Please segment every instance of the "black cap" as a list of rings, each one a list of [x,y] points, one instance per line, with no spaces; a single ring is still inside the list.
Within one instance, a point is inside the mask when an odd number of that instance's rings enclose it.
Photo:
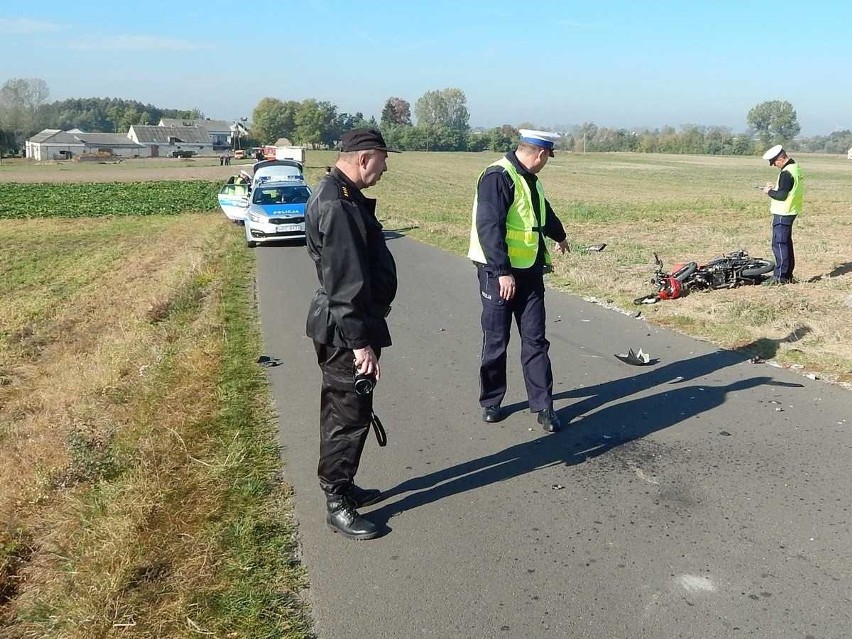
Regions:
[[[381,150],[387,152],[399,153],[400,151],[388,148],[384,139],[380,131],[373,128],[359,128],[348,131],[341,136],[341,152],[348,152],[370,150]]]

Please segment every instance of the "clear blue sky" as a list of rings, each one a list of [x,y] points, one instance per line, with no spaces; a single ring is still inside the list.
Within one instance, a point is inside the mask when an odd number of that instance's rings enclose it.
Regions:
[[[693,123],[745,130],[747,110],[764,100],[789,100],[796,109],[803,134],[810,136],[852,127],[852,54],[849,49],[851,1],[769,2],[720,0],[715,2],[546,0],[523,2],[467,0],[391,1],[296,0],[206,1],[191,2],[80,0],[7,1],[0,3],[0,83],[15,77],[44,78],[51,92],[50,101],[74,97],[115,97],[134,99],[163,108],[199,108],[209,117],[228,120],[249,115],[262,97],[329,100],[345,112],[379,116],[387,97],[400,96],[413,104],[427,90],[458,87],[466,93],[472,127],[531,122],[543,127],[594,122],[600,126],[634,128]]]

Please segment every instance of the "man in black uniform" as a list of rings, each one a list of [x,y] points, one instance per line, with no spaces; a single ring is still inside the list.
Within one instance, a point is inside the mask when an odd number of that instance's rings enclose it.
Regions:
[[[307,251],[315,263],[320,286],[311,301],[306,327],[307,335],[313,339],[322,376],[320,420],[320,453],[318,472],[321,487],[326,495],[328,526],[352,539],[371,539],[379,535],[379,528],[357,513],[357,508],[376,503],[381,497],[380,491],[360,489],[354,482],[372,418],[372,393],[355,393],[354,373],[380,379],[379,357],[382,348],[392,345],[386,319],[397,290],[396,267],[375,212],[376,200],[365,197],[361,191],[377,183],[386,169],[388,149],[380,132],[374,129],[355,129],[342,135],[341,150],[335,166],[322,178],[307,204],[305,218]]]
[[[547,432],[557,432],[562,424],[553,409],[552,390],[553,382],[548,341],[545,336],[544,272],[551,270],[550,254],[545,244],[545,236],[555,240],[561,253],[569,250],[565,229],[546,199],[537,175],[553,154],[554,140],[560,136],[547,132],[521,129],[519,147],[488,167],[480,176],[473,208],[469,256],[477,266],[482,308],[481,321],[483,337],[480,371],[480,403],[483,408],[483,421],[493,423],[501,420],[501,403],[506,392],[506,355],[513,315],[521,337],[521,358],[530,411],[538,414],[537,420]]]

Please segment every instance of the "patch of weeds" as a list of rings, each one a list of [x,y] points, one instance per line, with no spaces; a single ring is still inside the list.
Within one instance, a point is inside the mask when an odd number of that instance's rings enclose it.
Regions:
[[[118,476],[121,471],[121,466],[117,458],[113,444],[114,432],[110,431],[102,434],[85,432],[78,427],[69,432],[66,438],[66,445],[68,449],[70,458],[68,466],[58,475],[52,481],[54,488],[66,488],[81,483],[96,484],[101,481],[107,481]]]
[[[18,528],[7,529],[0,529],[0,606],[9,602],[16,596],[20,582],[18,575],[21,569],[29,560],[33,553],[31,542],[25,530]]]
[[[752,326],[762,326],[774,322],[779,316],[779,309],[777,305],[769,305],[746,300],[737,300],[728,306],[727,313],[728,318],[739,321]]]
[[[196,275],[184,286],[178,289],[173,296],[166,300],[160,300],[153,303],[146,313],[147,320],[152,324],[158,324],[166,321],[173,317],[188,314],[196,314],[200,309],[207,294],[208,278]]]
[[[127,583],[124,590],[137,589],[141,588],[163,581],[172,573],[172,569],[167,562],[160,560],[156,560],[138,566],[131,571],[127,578]]]

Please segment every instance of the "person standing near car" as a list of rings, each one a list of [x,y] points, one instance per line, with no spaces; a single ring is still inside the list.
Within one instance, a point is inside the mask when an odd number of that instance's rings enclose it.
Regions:
[[[483,422],[493,423],[501,420],[501,404],[507,389],[506,356],[513,316],[517,324],[521,340],[521,358],[530,411],[538,415],[537,419],[546,432],[557,432],[562,424],[553,409],[552,389],[553,381],[548,341],[545,336],[544,273],[551,270],[551,257],[545,242],[545,236],[554,240],[562,254],[569,250],[566,233],[561,222],[546,199],[541,182],[537,176],[554,154],[554,141],[560,136],[549,132],[521,129],[519,147],[485,169],[479,178],[473,205],[469,255],[477,267],[480,294],[483,341],[480,366],[480,402]]]
[[[792,282],[795,259],[792,235],[792,227],[797,215],[803,211],[803,180],[799,165],[787,154],[781,145],[775,145],[766,151],[763,157],[770,165],[780,169],[779,175],[775,185],[768,184],[761,190],[771,198],[770,211],[772,218],[772,248],[775,260],[775,266],[773,277],[767,280],[765,284],[786,284]]]
[[[380,534],[379,528],[358,513],[357,509],[377,502],[381,497],[381,491],[361,489],[354,482],[372,419],[372,393],[360,394],[355,391],[355,374],[380,379],[380,351],[392,343],[386,319],[397,291],[396,267],[376,215],[376,200],[365,197],[361,191],[376,184],[387,169],[386,160],[391,151],[377,129],[362,128],[349,131],[342,136],[340,154],[334,167],[321,180],[307,203],[305,221],[307,252],[315,264],[320,285],[311,302],[306,327],[307,336],[313,339],[322,378],[320,416],[320,451],[318,469],[320,485],[326,496],[326,522],[332,529],[354,539],[372,539]]]

